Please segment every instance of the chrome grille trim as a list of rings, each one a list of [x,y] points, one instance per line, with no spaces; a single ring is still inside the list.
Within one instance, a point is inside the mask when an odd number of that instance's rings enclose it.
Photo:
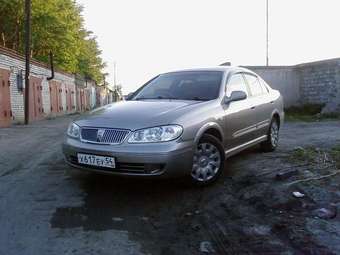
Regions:
[[[124,129],[108,128],[100,128],[86,127],[82,127],[81,129],[80,136],[80,140],[83,142],[96,144],[109,145],[115,145],[123,143],[124,141],[130,133],[132,131]],[[97,135],[98,134],[98,130],[104,130],[104,132],[100,140]]]

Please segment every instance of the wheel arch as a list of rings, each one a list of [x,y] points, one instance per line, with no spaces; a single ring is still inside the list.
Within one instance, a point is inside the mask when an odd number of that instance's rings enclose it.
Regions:
[[[272,113],[271,118],[271,120],[275,119],[278,121],[278,125],[280,129],[282,122],[283,121],[281,116],[278,110],[274,110]]]
[[[223,144],[224,138],[223,130],[218,124],[213,122],[208,122],[210,123],[207,123],[200,128],[197,133],[194,140],[194,144],[198,144],[199,141],[204,134],[209,134],[215,137]]]

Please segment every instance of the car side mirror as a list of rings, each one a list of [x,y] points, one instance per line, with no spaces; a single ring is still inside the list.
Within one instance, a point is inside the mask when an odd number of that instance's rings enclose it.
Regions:
[[[233,91],[230,96],[230,97],[225,96],[224,101],[225,104],[229,104],[230,102],[237,101],[245,100],[247,98],[247,94],[243,91]]]
[[[132,92],[128,94],[125,98],[126,101],[128,101],[132,99],[134,95],[134,92]]]

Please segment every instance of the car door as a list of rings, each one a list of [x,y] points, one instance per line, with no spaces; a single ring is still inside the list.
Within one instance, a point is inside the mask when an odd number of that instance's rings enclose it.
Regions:
[[[224,123],[225,135],[225,146],[226,150],[231,150],[236,147],[241,145],[249,141],[252,136],[252,132],[254,132],[256,127],[252,124],[251,117],[252,111],[249,102],[248,98],[244,100],[231,102],[223,105],[225,113]],[[227,82],[225,91],[226,91],[225,95],[229,98],[233,91],[244,91],[249,97],[249,90],[245,80],[242,73],[235,73],[230,76]]]
[[[250,108],[252,112],[251,117],[251,121],[256,124],[256,131],[254,132],[253,139],[257,138],[266,134],[268,130],[270,123],[271,112],[273,107],[272,104],[268,89],[262,84],[259,78],[254,74],[249,73],[245,73],[244,76],[247,82],[248,86],[250,90],[249,102],[251,107]]]

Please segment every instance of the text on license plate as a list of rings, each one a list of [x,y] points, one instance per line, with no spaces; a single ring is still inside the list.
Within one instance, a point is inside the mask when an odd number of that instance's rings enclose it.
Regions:
[[[111,157],[104,156],[100,156],[88,154],[84,154],[78,153],[77,155],[78,159],[78,163],[83,164],[89,165],[102,167],[115,168],[115,158]]]

